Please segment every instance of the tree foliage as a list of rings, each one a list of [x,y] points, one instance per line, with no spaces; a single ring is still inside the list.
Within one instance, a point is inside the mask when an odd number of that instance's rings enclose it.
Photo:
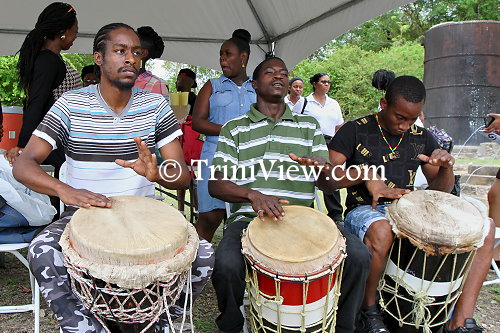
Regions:
[[[18,56],[5,56],[0,58],[0,98],[2,105],[15,105],[22,106],[22,100],[24,97],[24,93],[19,86],[19,81],[17,69]]]
[[[327,73],[333,83],[328,94],[339,102],[343,113],[347,119],[353,119],[373,112],[377,109],[378,103],[383,93],[372,87],[371,82],[372,76],[375,71],[382,68],[394,70],[397,75],[412,75],[423,79],[423,61],[424,51],[422,46],[414,41],[384,49],[378,52],[365,50],[357,45],[348,45],[338,49],[326,59],[313,61],[306,60],[298,64],[293,70],[293,75],[304,78],[304,96],[312,93],[312,86],[308,83],[310,77],[319,72]]]
[[[171,91],[175,91],[175,84],[179,70],[183,68],[189,68],[196,73],[196,79],[198,87],[198,91],[203,86],[205,82],[211,78],[217,77],[221,75],[221,71],[219,71],[207,68],[201,67],[180,63],[175,62],[165,61],[162,66],[165,71],[166,80],[169,85]]]
[[[295,67],[293,71],[293,76],[301,76],[305,81],[304,96],[312,91],[311,85],[307,84],[309,77],[319,72],[329,73],[333,85],[328,95],[338,100],[347,119],[352,119],[374,111],[383,94],[371,87],[371,79],[374,72],[379,69],[391,69],[398,75],[412,75],[423,79],[423,61],[424,49],[420,44],[426,31],[436,24],[451,21],[484,20],[500,20],[500,13],[498,0],[419,0],[386,13],[351,30],[325,45]]]
[[[409,41],[421,41],[426,31],[436,24],[451,21],[488,20],[500,21],[500,13],[498,0],[419,0],[381,15],[343,34],[311,55],[311,60],[329,54],[338,48],[347,45],[357,45],[366,50],[379,51],[384,48],[394,45],[400,45]]]
[[[23,91],[19,86],[19,78],[17,69],[18,55],[14,56],[8,56],[0,57],[0,99],[3,105],[16,105],[21,106],[25,96]],[[79,72],[81,71],[82,67],[93,63],[93,56],[89,54],[62,54],[63,59]]]

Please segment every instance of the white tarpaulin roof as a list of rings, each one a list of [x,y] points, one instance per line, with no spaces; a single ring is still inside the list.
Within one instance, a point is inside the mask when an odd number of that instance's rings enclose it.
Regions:
[[[166,46],[162,59],[211,68],[219,69],[218,56],[220,44],[231,36],[233,29],[246,28],[252,34],[251,53],[249,67],[254,68],[264,57],[264,53],[274,48],[275,55],[283,58],[288,67],[291,68],[329,41],[356,26],[383,13],[410,2],[411,0],[220,0],[144,0],[140,1],[122,0],[67,0],[76,10],[79,23],[79,37],[69,51],[73,53],[91,53],[93,37],[100,27],[111,22],[124,22],[135,28],[146,25],[152,26],[165,41]],[[10,55],[18,51],[26,35],[34,26],[40,12],[52,1],[0,0],[0,55]]]

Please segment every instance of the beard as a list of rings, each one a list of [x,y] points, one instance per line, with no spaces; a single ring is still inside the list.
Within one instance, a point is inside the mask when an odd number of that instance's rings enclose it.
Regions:
[[[135,80],[131,81],[123,81],[116,79],[108,79],[110,83],[121,91],[131,90],[135,83]]]

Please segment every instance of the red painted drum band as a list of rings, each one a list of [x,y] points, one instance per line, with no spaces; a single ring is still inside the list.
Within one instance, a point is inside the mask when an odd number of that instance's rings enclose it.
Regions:
[[[328,216],[308,207],[296,206],[284,206],[285,216],[282,221],[276,222],[266,218],[264,222],[257,218],[250,223],[242,238],[242,246],[247,265],[246,281],[250,304],[250,320],[254,332],[327,332],[334,331],[338,298],[340,294],[340,287],[343,263],[346,254],[345,241],[335,224]]]

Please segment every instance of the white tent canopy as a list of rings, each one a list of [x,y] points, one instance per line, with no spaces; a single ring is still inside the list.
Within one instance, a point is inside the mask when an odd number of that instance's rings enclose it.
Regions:
[[[211,68],[219,70],[218,55],[220,44],[231,36],[232,31],[238,28],[246,28],[252,34],[251,51],[249,67],[253,68],[263,59],[266,52],[273,51],[291,68],[327,42],[356,26],[383,13],[410,2],[411,0],[225,0],[186,0],[182,1],[154,0],[133,1],[129,0],[64,0],[70,2],[76,10],[79,23],[79,37],[69,51],[73,53],[91,53],[94,35],[103,25],[114,22],[124,22],[135,28],[146,25],[152,26],[165,41],[165,49],[162,59]],[[0,0],[0,55],[10,55],[18,51],[27,33],[33,28],[39,14],[52,1]]]

